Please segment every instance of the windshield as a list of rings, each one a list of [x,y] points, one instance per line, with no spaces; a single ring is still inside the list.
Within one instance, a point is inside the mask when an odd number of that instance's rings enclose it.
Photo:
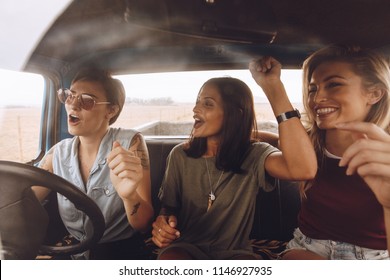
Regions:
[[[146,135],[188,135],[191,131],[193,119],[193,114],[192,110],[194,106],[198,92],[203,83],[209,79],[215,77],[229,76],[241,79],[251,88],[253,94],[257,121],[261,124],[270,122],[275,124],[274,128],[276,128],[275,118],[270,105],[265,95],[261,89],[254,81],[250,74],[249,70],[227,70],[223,71],[197,71],[166,73],[141,74],[137,75],[123,75],[115,77],[122,81],[126,90],[126,103],[121,115],[113,126],[117,127],[136,128]],[[282,79],[284,83],[290,99],[294,106],[301,110],[301,70],[282,70]]]

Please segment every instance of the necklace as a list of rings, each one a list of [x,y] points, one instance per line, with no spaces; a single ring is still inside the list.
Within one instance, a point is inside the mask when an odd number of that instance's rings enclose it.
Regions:
[[[211,181],[210,170],[209,172],[208,162],[206,158],[205,159],[208,176],[210,189],[210,192],[208,196],[208,204],[207,211],[208,211],[216,198],[215,194],[214,193]],[[224,171],[222,171],[214,187],[215,192],[218,187],[221,179],[224,173]]]

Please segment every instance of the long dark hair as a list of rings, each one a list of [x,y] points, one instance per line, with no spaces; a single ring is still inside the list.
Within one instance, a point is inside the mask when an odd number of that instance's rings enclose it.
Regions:
[[[224,118],[221,130],[220,142],[216,156],[216,167],[221,170],[227,171],[231,171],[235,173],[242,173],[241,165],[244,160],[252,142],[251,136],[253,132],[257,132],[257,124],[254,110],[253,97],[251,90],[244,82],[238,79],[230,77],[211,78],[203,84],[202,88],[207,85],[215,86],[218,90],[221,97],[224,114]],[[184,150],[189,157],[197,158],[201,157],[207,150],[207,138],[203,137],[193,137],[192,132],[188,143],[188,147]]]

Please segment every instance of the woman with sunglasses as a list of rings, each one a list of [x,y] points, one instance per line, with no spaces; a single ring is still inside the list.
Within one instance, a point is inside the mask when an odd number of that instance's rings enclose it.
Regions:
[[[65,104],[68,120],[68,132],[75,137],[68,139],[64,139],[51,148],[40,163],[40,167],[56,174],[70,181],[95,201],[101,210],[105,219],[106,228],[99,244],[88,252],[72,257],[75,258],[106,259],[131,259],[135,250],[143,250],[143,242],[137,233],[148,230],[153,214],[153,210],[151,201],[150,170],[147,147],[141,134],[136,131],[109,127],[117,119],[123,107],[125,99],[125,93],[122,83],[118,80],[111,77],[107,72],[96,69],[86,69],[79,72],[73,80],[69,89],[62,89],[58,91],[58,96],[61,102]],[[59,212],[64,223],[71,236],[78,240],[82,240],[86,237],[89,220],[84,213],[76,209],[74,205],[62,195],[58,195]],[[42,187],[33,187],[40,202],[47,196],[50,190]]]

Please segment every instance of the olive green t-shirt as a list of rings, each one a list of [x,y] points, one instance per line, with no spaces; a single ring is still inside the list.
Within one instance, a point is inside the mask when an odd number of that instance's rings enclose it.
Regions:
[[[230,172],[222,172],[215,167],[215,158],[192,158],[187,156],[183,150],[183,144],[177,145],[171,152],[168,158],[166,171],[160,191],[160,199],[163,205],[179,209],[177,227],[182,235],[171,245],[188,247],[188,244],[197,248],[190,249],[194,257],[204,259],[227,259],[243,253],[248,254],[252,252],[249,241],[249,235],[251,231],[255,209],[256,198],[259,188],[269,191],[273,190],[273,185],[266,181],[264,162],[268,155],[279,150],[266,143],[259,142],[253,143],[248,154],[242,165],[245,174],[237,174]],[[207,212],[210,189],[215,193],[215,201]]]

